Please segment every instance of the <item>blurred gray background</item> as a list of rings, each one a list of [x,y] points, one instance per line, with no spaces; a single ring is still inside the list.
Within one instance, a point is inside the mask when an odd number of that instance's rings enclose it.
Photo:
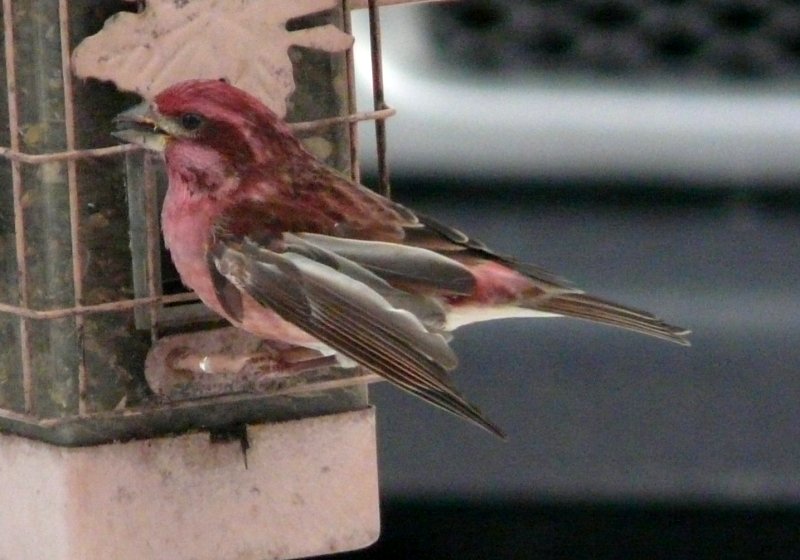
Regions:
[[[501,251],[555,271],[596,294],[649,310],[694,331],[689,349],[625,332],[563,319],[519,320],[472,325],[458,332],[455,343],[462,364],[456,375],[459,386],[511,435],[507,444],[383,385],[371,391],[379,412],[383,494],[693,500],[794,503],[800,496],[800,214],[800,99],[794,86],[800,73],[800,25],[800,7],[780,2],[543,2],[509,1],[460,3],[382,9],[386,97],[399,114],[388,121],[390,162],[396,199],[464,230]],[[362,139],[367,175],[374,171],[369,125]],[[370,105],[369,76],[361,75],[361,109]],[[368,41],[362,20],[356,27],[362,50]]]
[[[454,344],[462,363],[455,376],[462,391],[510,434],[506,444],[383,383],[370,389],[378,410],[381,479],[385,513],[384,536],[368,558],[721,557],[796,558],[800,553],[800,182],[800,4],[767,0],[501,0],[488,2],[464,1],[436,5],[382,9],[386,100],[399,114],[388,121],[388,156],[396,199],[476,236],[494,248],[563,275],[592,293],[649,310],[694,332],[690,349],[626,332],[564,319],[520,320],[473,325],[457,332]],[[371,126],[362,125],[362,156],[368,184],[376,184]],[[357,22],[357,67],[368,68],[366,21]],[[370,76],[361,74],[360,109],[371,108]]]

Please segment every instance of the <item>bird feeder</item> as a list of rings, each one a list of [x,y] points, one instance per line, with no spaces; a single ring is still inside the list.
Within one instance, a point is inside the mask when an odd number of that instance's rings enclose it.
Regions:
[[[112,117],[138,100],[186,78],[224,78],[258,96],[290,122],[308,147],[326,162],[357,179],[356,122],[376,118],[383,162],[383,120],[392,114],[382,100],[377,2],[370,1],[376,110],[356,112],[348,9],[368,3],[331,0],[281,1],[162,0],[103,2],[88,0],[3,0],[2,25],[4,41],[0,114],[8,116],[0,134],[0,310],[0,505],[7,513],[25,504],[17,513],[0,515],[0,558],[28,559],[117,558],[215,558],[295,557],[362,547],[376,538],[378,530],[374,417],[367,400],[368,371],[345,374],[330,367],[312,368],[299,375],[240,375],[249,358],[263,352],[263,342],[223,324],[182,287],[160,239],[158,213],[167,182],[160,159],[128,145],[114,145],[110,136]],[[249,423],[249,452],[243,457],[238,443],[213,445],[204,429],[218,435]]]

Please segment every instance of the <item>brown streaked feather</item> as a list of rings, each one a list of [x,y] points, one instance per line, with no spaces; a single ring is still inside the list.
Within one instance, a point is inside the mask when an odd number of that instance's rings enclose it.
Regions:
[[[409,313],[392,308],[379,294],[366,285],[303,255],[288,253],[281,254],[244,242],[238,247],[223,240],[212,249],[219,272],[253,298],[337,351],[381,375],[389,381],[429,402],[465,418],[502,437],[502,431],[456,391],[446,371],[455,366],[455,357],[443,337],[429,332]]]
[[[670,325],[651,315],[584,294],[568,281],[543,269],[494,252],[483,243],[429,217],[415,213],[358,185],[322,166],[315,166],[312,172],[294,179],[292,194],[276,194],[260,203],[234,207],[227,215],[237,218],[225,227],[238,235],[245,234],[256,241],[261,234],[271,238],[283,232],[295,232],[314,244],[313,235],[325,236],[316,239],[317,244],[366,268],[396,288],[446,297],[455,295],[468,297],[475,289],[475,281],[469,269],[483,262],[495,262],[518,272],[530,280],[532,297],[508,303],[570,317],[594,321],[685,344],[688,331]],[[410,250],[404,253],[398,247],[402,246]],[[315,199],[316,204],[301,204]]]
[[[677,343],[686,346],[690,345],[687,336],[692,331],[671,325],[647,312],[635,309],[589,295],[578,289],[569,281],[534,265],[519,262],[510,257],[495,253],[480,241],[472,239],[462,232],[442,224],[426,216],[418,215],[421,228],[409,228],[409,238],[426,247],[434,247],[457,260],[466,261],[476,258],[500,263],[521,273],[531,280],[530,297],[517,303],[520,307],[553,313],[567,317],[578,318],[625,329]],[[463,256],[459,257],[459,250]]]
[[[692,331],[671,325],[647,312],[624,306],[580,292],[558,294],[550,297],[537,297],[521,304],[521,306],[542,311],[550,312],[569,317],[584,319],[625,329],[656,337],[686,346],[691,345],[686,336]]]
[[[283,265],[281,269],[287,278],[298,283],[310,303],[320,303],[324,300],[335,302],[342,308],[350,309],[352,316],[395,340],[399,340],[447,370],[455,368],[457,359],[442,337],[429,331],[414,315],[394,307],[377,292],[364,283],[325,264],[293,251],[289,248],[283,253],[275,253],[245,240],[242,247],[244,256],[255,264],[264,262]],[[316,295],[320,301],[311,296]]]
[[[344,258],[357,263],[366,268],[393,285],[399,285],[406,289],[418,289],[424,292],[433,292],[451,295],[469,295],[475,290],[475,278],[466,266],[453,259],[431,250],[408,245],[378,241],[342,238],[312,234],[298,234],[310,243],[328,250]]]
[[[364,283],[383,297],[396,308],[408,311],[423,323],[427,329],[433,332],[441,332],[446,322],[446,313],[444,308],[438,300],[420,293],[408,292],[396,288],[383,277],[374,273],[356,260],[351,259],[345,254],[341,254],[330,251],[330,247],[321,241],[331,239],[330,237],[317,235],[284,233],[283,238],[287,250],[308,257],[334,269],[360,282]]]
[[[489,260],[503,264],[529,277],[537,283],[559,288],[568,288],[572,286],[571,282],[540,267],[526,263],[522,263],[512,257],[495,252],[479,240],[471,238],[461,231],[441,223],[426,215],[418,214],[419,226],[407,228],[405,243],[442,252],[457,260],[466,261],[477,259]]]
[[[209,271],[211,278],[215,294],[223,309],[228,316],[237,321],[241,321],[243,313],[243,305],[241,293],[225,276],[220,273],[216,266],[212,252],[208,252],[206,257]]]

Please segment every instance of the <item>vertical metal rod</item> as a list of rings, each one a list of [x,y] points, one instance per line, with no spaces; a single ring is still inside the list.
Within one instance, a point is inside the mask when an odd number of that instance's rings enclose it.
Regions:
[[[150,297],[161,295],[160,276],[160,243],[158,213],[157,181],[153,162],[149,154],[145,153],[143,160],[143,185],[145,201],[146,256],[146,277],[148,293]],[[161,303],[156,300],[150,307],[150,326],[152,343],[158,340],[158,314]]]
[[[75,306],[83,306],[83,279],[84,259],[83,246],[80,234],[80,211],[76,160],[67,160],[67,170],[72,261],[73,291]],[[61,51],[61,65],[63,86],[66,150],[76,150],[74,95],[70,64],[70,42],[68,0],[59,0],[60,45]],[[75,315],[75,327],[78,334],[78,367],[79,415],[87,413],[88,376],[85,361],[84,342],[84,316],[80,313]]]
[[[4,44],[6,59],[5,64],[6,68],[8,105],[8,116],[11,150],[16,152],[20,151],[20,130],[16,80],[14,36],[12,0],[3,0]],[[16,258],[18,269],[18,290],[20,307],[29,308],[29,294],[24,215],[22,200],[23,194],[23,187],[19,161],[11,160],[11,167],[13,208],[14,212],[15,242]],[[33,412],[33,381],[29,326],[29,320],[20,316],[20,349],[25,413]]]
[[[381,36],[379,13],[376,0],[368,0],[370,41],[374,106],[375,110],[381,110],[387,108],[384,98],[382,67]],[[379,182],[378,192],[383,195],[389,197],[391,192],[388,167],[386,159],[386,126],[385,119],[380,119],[375,120]]]
[[[354,58],[353,46],[346,51],[347,108],[348,114],[353,116],[357,111],[357,105],[355,85]],[[350,172],[352,180],[358,184],[360,181],[360,166],[358,158],[358,123],[353,121],[348,124],[349,148]],[[350,5],[349,0],[342,0],[343,31],[352,37],[352,29]]]

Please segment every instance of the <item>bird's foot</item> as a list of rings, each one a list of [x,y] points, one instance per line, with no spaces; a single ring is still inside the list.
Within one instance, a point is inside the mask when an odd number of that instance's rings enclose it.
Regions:
[[[146,380],[155,395],[171,400],[176,400],[234,393],[273,392],[297,385],[311,384],[329,376],[339,361],[335,355],[325,355],[314,349],[295,346],[285,342],[258,339],[232,327],[210,331],[173,335],[160,339],[148,355],[145,371]]]
[[[324,355],[313,349],[301,347],[278,348],[267,346],[264,351],[247,357],[237,375],[241,379],[252,383],[254,387],[261,390],[268,389],[274,390],[287,387],[301,381],[300,374],[306,372],[336,365],[337,360],[335,355]]]

